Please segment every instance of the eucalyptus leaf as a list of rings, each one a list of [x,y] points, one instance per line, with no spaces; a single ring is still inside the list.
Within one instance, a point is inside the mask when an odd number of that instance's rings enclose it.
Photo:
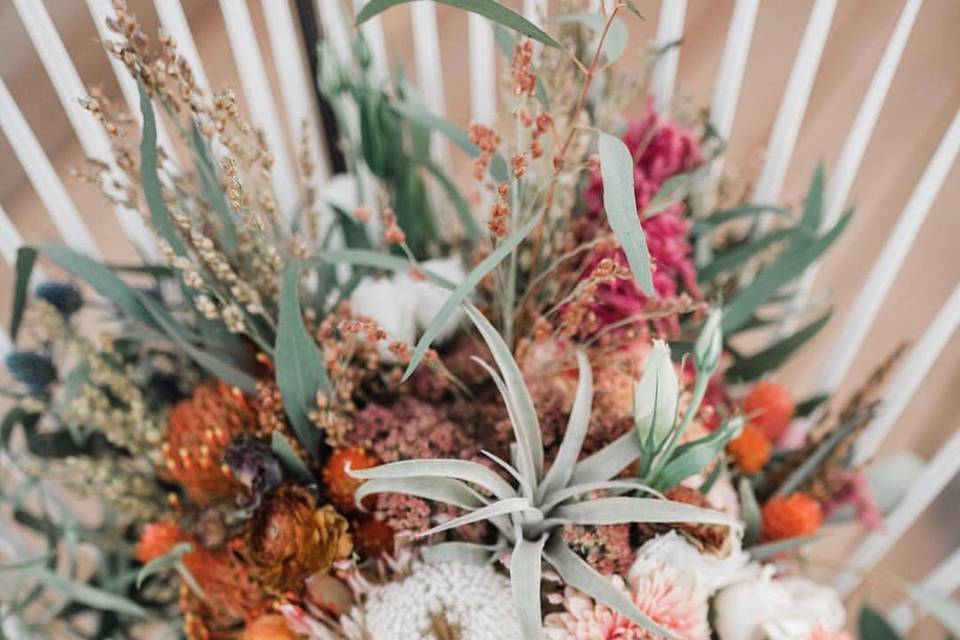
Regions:
[[[864,606],[861,610],[858,620],[858,635],[861,640],[901,640],[901,637],[887,620],[876,610],[868,606]]]
[[[177,564],[185,554],[190,553],[193,549],[193,544],[184,542],[176,544],[166,553],[147,562],[138,572],[136,578],[136,587],[139,589],[145,580],[149,577],[153,575],[175,569]]]
[[[91,585],[69,579],[42,567],[34,567],[24,570],[24,574],[36,580],[45,587],[59,592],[72,601],[78,602],[98,610],[114,612],[139,618],[145,618],[149,615],[144,608],[131,600],[122,596],[108,592]]]
[[[191,128],[191,144],[200,181],[202,193],[211,209],[217,214],[221,224],[222,230],[220,237],[226,249],[233,251],[237,248],[236,226],[234,221],[235,213],[228,201],[219,181],[216,167],[212,160],[208,144],[195,124]]]
[[[538,27],[516,12],[492,0],[435,0],[438,4],[443,4],[481,15],[498,24],[505,26],[544,44],[559,49],[561,45]],[[412,0],[370,0],[359,13],[356,20],[359,25],[389,8]]]
[[[746,549],[751,559],[757,562],[763,561],[774,557],[785,552],[794,550],[812,543],[823,536],[821,535],[795,537],[757,545]]]
[[[598,143],[603,184],[603,200],[605,212],[610,226],[623,248],[632,273],[643,292],[650,297],[654,295],[649,252],[646,243],[645,234],[641,226],[636,203],[634,185],[634,167],[632,155],[624,143],[619,138],[600,131]]]
[[[271,448],[285,470],[302,480],[309,483],[315,482],[315,478],[304,461],[296,453],[287,438],[278,431],[274,431],[271,437]]]
[[[761,351],[744,359],[739,360],[726,371],[726,376],[730,381],[748,382],[758,379],[765,374],[778,368],[784,363],[801,347],[818,334],[827,323],[832,315],[832,311],[827,311],[818,318],[792,334]]]

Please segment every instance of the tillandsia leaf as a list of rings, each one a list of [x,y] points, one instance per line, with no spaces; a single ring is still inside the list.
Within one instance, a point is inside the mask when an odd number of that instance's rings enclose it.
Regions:
[[[643,292],[650,297],[654,295],[649,252],[637,209],[634,182],[634,166],[633,159],[627,147],[618,137],[599,131],[598,149],[600,157],[603,186],[603,199],[604,209],[610,226],[622,247],[633,275]]]
[[[941,623],[949,632],[952,636],[960,637],[960,602],[950,596],[935,592],[926,588],[915,586],[907,586],[907,595],[921,608]]]
[[[543,551],[547,538],[545,534],[533,542],[522,537],[518,538],[512,552],[510,563],[511,590],[523,635],[528,640],[541,640],[543,636],[541,605],[541,580]]]
[[[302,480],[309,483],[315,482],[315,478],[304,461],[296,453],[287,438],[276,430],[271,437],[271,449],[278,459],[282,467],[288,472]]]
[[[629,37],[629,33],[625,22],[616,17],[611,23],[603,43],[603,51],[608,63],[612,63],[619,59],[626,50]],[[557,23],[569,23],[582,24],[599,35],[604,31],[606,24],[606,17],[598,13],[582,12],[556,15],[550,17],[550,21]]]
[[[10,339],[15,342],[21,325],[29,295],[30,281],[37,255],[37,250],[31,247],[20,247],[17,252],[15,271],[14,298],[10,326]]]
[[[541,431],[538,416],[532,399],[528,391],[521,372],[511,352],[510,348],[493,326],[480,311],[467,303],[463,308],[478,330],[488,347],[503,377],[507,392],[508,406],[512,405],[516,411],[518,442],[521,437],[529,449],[536,477],[530,483],[535,486],[543,473],[543,462],[544,456]]]
[[[633,413],[634,427],[641,442],[650,443],[650,451],[656,450],[669,435],[676,421],[679,399],[679,381],[670,354],[670,349],[663,340],[654,340],[652,349],[644,367],[641,378],[634,386]]]
[[[740,415],[726,421],[718,428],[705,437],[681,445],[674,451],[672,455],[656,478],[656,486],[662,490],[673,488],[686,479],[698,473],[705,468],[712,462],[718,459],[727,443],[741,432],[744,421]]]
[[[321,440],[321,432],[308,417],[309,408],[315,406],[318,391],[329,392],[331,388],[321,352],[304,325],[299,298],[299,287],[302,264],[295,262],[288,266],[284,274],[280,294],[278,329],[275,347],[276,380],[283,399],[284,409],[299,440],[311,456],[317,455]]]
[[[576,465],[569,484],[576,485],[598,481],[608,480],[614,477],[636,460],[643,454],[640,441],[635,431],[632,429],[599,451],[580,461]]]
[[[477,284],[498,264],[513,251],[531,231],[543,214],[542,210],[516,229],[476,266],[452,292],[424,332],[416,346],[404,375],[404,381],[414,372],[432,343],[447,325],[449,318],[464,301]]]
[[[726,378],[731,381],[750,382],[777,368],[789,359],[792,354],[818,334],[831,318],[833,312],[828,310],[818,318],[797,331],[767,348],[753,355],[738,361],[725,372]]]
[[[411,478],[399,478],[367,480],[355,492],[355,502],[359,509],[363,509],[362,500],[367,496],[379,493],[399,493],[436,501],[470,510],[478,509],[485,506],[485,501],[474,491],[464,483],[450,478],[424,477],[415,477]]]
[[[868,606],[864,606],[861,610],[858,620],[858,637],[862,640],[901,640],[901,636],[879,612]]]
[[[91,585],[69,579],[43,567],[34,567],[21,572],[48,588],[61,593],[72,602],[77,602],[98,610],[114,612],[139,618],[146,618],[149,614],[143,607],[129,599],[113,593],[108,592]]]
[[[562,46],[549,35],[518,13],[492,0],[435,0],[436,2],[481,15],[498,24],[505,26],[544,44],[558,49]],[[411,1],[412,0],[370,0],[359,13],[356,20],[359,25],[391,7]]]
[[[758,562],[772,558],[782,553],[803,547],[823,537],[822,533],[818,535],[795,537],[762,544],[756,545],[746,549],[752,560]]]
[[[793,243],[784,251],[725,307],[723,327],[725,333],[732,335],[752,318],[759,307],[767,303],[782,287],[798,277],[830,247],[848,225],[853,213],[848,211],[830,230],[820,237],[800,240]]]
[[[611,495],[618,495],[623,493],[642,492],[656,496],[661,499],[667,500],[665,495],[637,479],[624,479],[620,480],[613,480],[590,482],[566,487],[553,493],[546,494],[540,507],[545,513],[550,511],[558,505],[570,499],[597,491],[604,491]]]
[[[480,228],[472,214],[468,203],[457,187],[445,172],[428,159],[418,159],[417,164],[424,167],[442,187],[453,206],[468,241],[472,247],[481,241],[482,235]]]
[[[474,543],[454,541],[427,545],[421,549],[421,555],[424,561],[430,564],[446,563],[451,562],[475,565],[485,565],[491,561],[499,547],[494,545],[483,545]]]
[[[745,525],[744,538],[744,545],[756,544],[762,537],[762,520],[760,508],[754,490],[748,478],[740,478],[738,486],[738,490],[740,506],[740,516]]]
[[[138,572],[136,578],[136,587],[139,589],[146,578],[156,574],[165,572],[176,568],[177,564],[183,556],[193,550],[193,545],[190,543],[180,543],[173,546],[167,553],[155,558],[144,565]]]
[[[576,351],[579,373],[578,386],[562,442],[552,465],[538,489],[538,494],[541,499],[546,495],[560,490],[567,486],[583,444],[589,426],[592,409],[593,386],[592,371],[586,355],[583,351]]]
[[[525,497],[516,497],[500,500],[475,510],[465,515],[453,518],[418,534],[416,538],[421,538],[476,522],[491,520],[499,516],[517,514],[522,512],[537,511]]]
[[[482,454],[491,460],[510,475],[517,482],[520,487],[522,495],[533,499],[534,493],[533,487],[527,481],[515,468],[506,461],[486,450],[480,450]]]
[[[364,480],[415,477],[447,477],[479,485],[500,499],[516,497],[518,493],[494,471],[478,463],[459,459],[420,459],[399,461],[369,468],[347,471],[350,476]]]
[[[565,583],[608,606],[640,626],[658,635],[671,640],[681,640],[668,630],[658,625],[636,606],[626,593],[619,589],[606,577],[597,572],[566,545],[559,536],[553,536],[544,550],[544,557],[557,571]]]
[[[550,518],[573,524],[594,525],[633,523],[695,523],[721,525],[733,528],[739,526],[731,517],[722,512],[673,501],[650,498],[622,497],[606,497],[560,506],[550,512]]]

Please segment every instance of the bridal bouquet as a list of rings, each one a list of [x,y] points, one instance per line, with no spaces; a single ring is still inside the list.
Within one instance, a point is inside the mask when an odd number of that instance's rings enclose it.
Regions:
[[[11,518],[32,535],[30,554],[4,566],[3,634],[10,637],[162,637],[179,629],[189,638],[405,640],[845,638],[845,610],[836,593],[804,576],[803,550],[829,522],[856,517],[877,528],[883,516],[863,469],[849,465],[851,447],[872,416],[890,357],[852,399],[798,398],[777,379],[777,369],[825,325],[829,310],[787,335],[789,284],[830,247],[850,217],[820,235],[823,176],[818,171],[799,210],[744,201],[745,184],[721,180],[718,207],[706,207],[708,169],[723,145],[700,117],[674,121],[648,107],[624,114],[625,105],[645,95],[646,79],[616,70],[634,7],[625,0],[601,16],[565,1],[545,32],[495,2],[455,2],[492,19],[509,67],[501,123],[460,128],[429,113],[401,74],[375,81],[365,40],[355,31],[351,61],[322,54],[317,85],[337,117],[348,173],[320,184],[306,143],[299,162],[304,188],[295,211],[282,210],[271,183],[272,153],[230,92],[205,94],[169,36],[148,37],[122,2],[116,2],[108,49],[135,77],[142,97],[137,119],[97,93],[83,99],[113,141],[115,173],[99,158],[78,174],[148,220],[164,260],[132,267],[101,263],[61,246],[35,246],[19,251],[12,328],[19,345],[5,363],[17,386],[0,432],[9,468],[1,497]],[[463,177],[435,159],[438,139],[466,159]],[[30,282],[38,257],[70,275],[67,281]],[[157,148],[159,119],[179,135],[175,149]],[[867,609],[860,627],[894,633],[878,615]],[[357,17],[362,21],[396,2],[374,0]],[[757,350],[757,335],[779,337]]]

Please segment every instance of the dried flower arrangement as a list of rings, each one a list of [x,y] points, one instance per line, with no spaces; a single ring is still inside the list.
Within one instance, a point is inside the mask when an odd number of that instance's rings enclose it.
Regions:
[[[282,211],[271,182],[272,156],[261,133],[244,121],[231,92],[205,95],[169,35],[150,40],[121,0],[116,0],[109,50],[140,84],[142,128],[97,93],[83,101],[105,126],[125,182],[117,188],[100,162],[79,174],[149,221],[166,261],[130,270],[106,265],[57,245],[20,250],[12,327],[22,347],[6,360],[18,387],[0,437],[22,485],[2,489],[13,518],[45,539],[47,552],[28,562],[1,568],[23,585],[2,607],[3,634],[15,637],[154,637],[166,625],[192,638],[452,639],[844,638],[845,611],[836,593],[804,577],[799,557],[828,521],[857,515],[866,526],[878,527],[883,515],[864,472],[846,455],[874,412],[874,393],[896,356],[834,417],[824,396],[797,403],[775,372],[825,324],[828,313],[759,352],[744,352],[740,335],[780,322],[776,303],[787,286],[831,246],[850,217],[820,235],[823,175],[815,174],[801,212],[734,199],[722,210],[703,212],[699,189],[719,142],[700,122],[674,123],[647,107],[639,120],[624,120],[619,106],[644,93],[644,83],[615,76],[632,2],[622,0],[601,16],[577,12],[577,2],[563,2],[552,36],[492,0],[447,2],[492,18],[509,61],[509,128],[471,124],[465,131],[427,112],[402,76],[374,83],[364,38],[355,31],[351,61],[324,54],[317,85],[339,119],[353,204],[317,183],[307,144],[299,160],[306,187],[296,211]],[[445,135],[472,159],[476,210],[430,153],[430,133]],[[156,144],[158,112],[180,134],[193,162],[183,166]],[[52,483],[97,500],[96,523],[69,513]],[[83,281],[28,284],[38,256]],[[788,442],[789,424],[822,414],[804,442]],[[362,21],[398,2],[373,0],[357,17]],[[93,337],[80,328],[78,313],[100,321]],[[108,301],[109,307],[86,302],[91,289]],[[755,224],[761,216],[778,217],[772,229]],[[886,624],[867,609],[868,626]]]

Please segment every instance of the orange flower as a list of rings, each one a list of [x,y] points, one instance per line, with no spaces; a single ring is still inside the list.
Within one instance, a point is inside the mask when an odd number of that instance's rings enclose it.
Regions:
[[[746,474],[755,474],[770,460],[772,445],[764,430],[748,422],[743,428],[740,435],[728,443],[726,449],[739,469]]]
[[[360,448],[354,447],[336,450],[328,460],[324,468],[322,475],[328,497],[331,503],[340,511],[344,513],[351,513],[356,511],[354,496],[356,489],[362,484],[362,480],[356,479],[348,475],[346,471],[347,467],[355,470],[373,467],[379,465],[380,461]]]
[[[747,395],[744,401],[743,409],[753,424],[763,429],[771,441],[777,441],[787,428],[795,413],[795,405],[792,396],[783,384],[770,381],[764,381],[756,384]]]
[[[788,496],[777,496],[771,499],[763,506],[762,513],[763,536],[766,541],[773,541],[813,535],[819,530],[823,520],[823,515],[821,507],[817,501],[805,494],[795,493]]]
[[[357,550],[362,554],[369,557],[376,557],[388,553],[394,553],[394,530],[384,521],[378,519],[372,515],[364,515],[355,521],[355,529],[354,534]]]
[[[246,564],[229,548],[209,550],[194,540],[194,549],[182,557],[183,563],[205,594],[206,600],[201,600],[193,594],[181,598],[181,612],[195,614],[211,627],[229,626],[238,621],[248,622],[262,616],[269,609],[270,599],[262,587],[254,581]]]
[[[297,640],[300,636],[292,632],[287,625],[284,617],[278,614],[268,614],[258,618],[250,624],[246,626],[240,640]]]
[[[169,552],[176,544],[184,540],[186,536],[182,529],[175,523],[171,521],[159,521],[147,524],[144,528],[136,548],[136,557],[141,563],[146,563]]]
[[[221,381],[210,381],[197,386],[192,397],[177,404],[170,413],[168,419],[167,439],[162,448],[168,471],[186,491],[191,500],[201,506],[218,497],[231,494],[238,487],[222,462],[223,450],[237,435],[254,432],[257,424],[256,408],[240,391]]]

